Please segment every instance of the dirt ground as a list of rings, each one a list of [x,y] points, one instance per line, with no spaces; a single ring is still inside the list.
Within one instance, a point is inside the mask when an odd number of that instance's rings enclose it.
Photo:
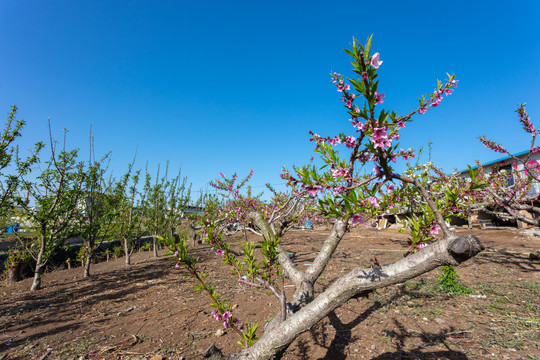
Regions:
[[[457,269],[462,281],[471,291],[467,294],[448,294],[438,290],[436,279],[442,272],[437,270],[403,284],[384,289],[362,301],[351,300],[300,337],[289,347],[285,359],[540,359],[540,263],[529,259],[530,250],[540,250],[540,239],[534,239],[513,230],[457,230],[476,234],[486,246],[486,250]],[[193,289],[191,278],[182,276],[185,270],[175,269],[174,262],[163,256],[155,259],[150,251],[135,254],[132,266],[124,266],[124,258],[92,265],[92,278],[82,279],[82,268],[55,271],[44,275],[42,290],[30,293],[31,278],[8,287],[0,286],[0,360],[27,359],[70,359],[197,359],[212,342],[226,354],[240,349],[237,334],[225,329],[211,317],[207,299]],[[391,230],[355,229],[345,237],[319,283],[317,290],[321,291],[336,278],[355,266],[369,266],[375,256],[381,264],[397,261],[407,249],[406,234]],[[233,313],[243,321],[262,325],[278,313],[278,304],[274,297],[263,292],[239,286],[219,257],[207,246],[201,245],[192,250],[208,268],[217,290],[228,298],[233,306]],[[286,250],[297,255],[294,260],[301,269],[308,267],[329,231],[314,230],[310,231],[292,231],[283,240]]]

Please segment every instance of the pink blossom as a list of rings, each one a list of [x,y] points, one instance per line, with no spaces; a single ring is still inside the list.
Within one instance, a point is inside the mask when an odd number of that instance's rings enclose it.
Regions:
[[[355,120],[353,120],[352,123],[353,126],[359,130],[357,131],[362,131],[364,128],[364,124],[362,122]]]
[[[375,128],[373,132],[371,140],[374,144],[375,149],[376,148],[387,148],[391,145],[391,141],[388,139],[387,128],[388,127],[384,127],[380,128]]]
[[[345,144],[347,148],[354,148],[356,144],[356,138],[352,136],[347,136],[345,139]]]
[[[341,143],[341,139],[337,136],[336,136],[333,138],[328,140],[328,144],[329,142],[330,144],[335,146],[336,145]]]
[[[406,127],[406,123],[402,121],[401,121],[397,123],[397,127],[400,128],[404,128]]]
[[[362,80],[367,80],[368,76],[366,72],[363,72],[361,75]]]
[[[225,255],[225,251],[221,249],[217,249],[219,250],[216,250],[215,254],[220,256],[224,256]]]
[[[369,199],[368,199],[371,205],[371,206],[375,207],[379,207],[379,205],[377,199],[374,197],[369,197]]]
[[[377,69],[379,68],[379,67],[383,62],[384,61],[380,61],[380,54],[377,52],[372,56],[371,61],[371,66],[372,66]]]
[[[395,186],[391,184],[389,185],[387,185],[387,194],[391,194],[391,193],[395,188]]]
[[[227,311],[223,313],[223,320],[227,320],[232,317],[232,313],[229,311]]]
[[[322,190],[322,187],[318,185],[312,185],[314,186],[310,186],[306,187],[306,191],[309,195],[316,196],[317,196],[318,191]]]
[[[348,84],[344,85],[344,89],[348,91],[349,89],[350,91],[350,86],[351,85]]]
[[[375,91],[375,98],[376,104],[383,104],[384,102],[383,98],[385,97],[385,94],[379,94],[378,91]]]
[[[346,107],[351,108],[352,106],[352,102],[350,99],[346,101]]]
[[[333,189],[333,194],[334,196],[338,196],[338,195],[343,193],[345,189],[344,187],[337,187]]]
[[[345,87],[341,85],[337,85],[337,91],[339,92],[343,92],[344,88]]]
[[[338,178],[342,176],[344,176],[348,175],[349,170],[347,169],[340,168],[336,169],[331,169],[333,177]]]
[[[491,140],[489,140],[484,136],[482,136],[478,138],[483,144],[486,147],[496,152],[502,153],[506,153],[506,151],[503,146]]]
[[[388,128],[386,127],[382,127],[380,128],[375,128],[373,131],[372,138],[378,139],[379,138],[386,138],[387,136],[387,132]]]
[[[222,319],[223,323],[223,325],[227,330],[230,326],[229,324],[229,320],[232,316],[232,315],[230,311],[226,311],[228,312],[223,313]]]
[[[425,114],[425,113],[427,110],[428,109],[424,106],[423,106],[419,109],[419,113],[421,114]]]
[[[365,224],[365,221],[363,216],[359,214],[354,214],[352,217],[351,221],[351,225],[354,226],[358,224]]]
[[[177,262],[175,266],[175,268],[178,268],[176,269],[180,268],[180,262]]]
[[[218,311],[215,310],[211,312],[211,315],[218,321],[222,320],[221,319],[221,317]]]
[[[174,254],[174,257],[177,258],[178,258],[179,254],[177,250]]]
[[[438,232],[440,228],[438,225],[435,224],[431,226],[429,233],[429,235],[433,235],[438,234]]]
[[[439,94],[433,101],[431,104],[432,107],[437,107],[440,103],[442,100],[442,96]]]

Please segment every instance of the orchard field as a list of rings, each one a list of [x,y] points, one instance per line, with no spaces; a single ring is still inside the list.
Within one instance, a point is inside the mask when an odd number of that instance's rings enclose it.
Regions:
[[[458,229],[457,233],[475,233],[486,247],[484,251],[456,268],[465,290],[461,293],[448,293],[439,289],[437,278],[443,272],[436,270],[401,284],[378,290],[367,298],[351,299],[293,342],[283,356],[286,359],[540,359],[540,262],[529,259],[530,251],[540,250],[540,239],[528,237],[513,228],[475,230]],[[2,285],[0,307],[0,359],[198,359],[213,342],[226,354],[239,350],[238,336],[214,320],[207,299],[194,290],[192,278],[180,276],[187,270],[176,267],[162,249],[157,259],[151,252],[134,253],[132,266],[125,266],[123,258],[95,264],[92,277],[83,278],[81,268],[48,272],[43,277],[42,290],[30,292],[31,277],[9,287]],[[408,234],[389,229],[380,231],[362,226],[347,233],[315,288],[317,294],[353,266],[370,267],[370,258],[386,264],[400,259],[406,251]],[[230,299],[234,312],[245,321],[263,324],[280,311],[275,297],[260,290],[237,285],[229,269],[207,244],[203,244],[189,250],[192,255],[200,257],[218,291]],[[290,230],[283,240],[283,246],[301,270],[307,268],[329,232],[323,227],[312,231]],[[232,246],[246,234],[238,233],[225,239]],[[290,284],[284,283],[286,291],[292,290]],[[259,241],[252,234],[250,240]]]

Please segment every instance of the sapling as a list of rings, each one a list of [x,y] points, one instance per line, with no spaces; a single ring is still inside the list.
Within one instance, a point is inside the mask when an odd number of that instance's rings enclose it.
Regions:
[[[77,206],[82,196],[82,184],[85,178],[84,168],[82,163],[77,162],[78,149],[69,151],[66,148],[66,130],[62,147],[59,151],[56,143],[50,135],[50,157],[46,163],[46,167],[33,181],[27,177],[29,170],[25,162],[18,162],[18,170],[21,175],[21,185],[17,202],[24,212],[30,224],[30,229],[36,236],[36,240],[30,244],[26,242],[21,243],[35,260],[34,279],[30,290],[39,290],[41,286],[41,277],[48,261],[57,248],[65,245],[65,240],[75,234],[74,220],[78,212]],[[37,144],[38,150],[41,145]]]

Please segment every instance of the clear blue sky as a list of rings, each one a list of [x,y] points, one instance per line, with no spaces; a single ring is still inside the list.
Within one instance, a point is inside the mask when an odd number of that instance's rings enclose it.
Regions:
[[[143,168],[148,160],[151,169],[170,160],[173,173],[180,167],[198,191],[221,172],[245,174],[252,168],[255,173],[252,184],[262,191],[264,183],[282,184],[279,174],[282,166],[307,164],[313,150],[308,134],[309,129],[325,137],[349,129],[348,117],[328,74],[332,71],[350,74],[349,57],[341,50],[350,45],[353,35],[363,41],[373,32],[373,50],[381,53],[380,90],[386,94],[384,107],[403,113],[416,107],[418,95],[432,91],[438,78],[442,80],[446,72],[455,73],[460,82],[457,90],[436,109],[418,118],[402,132],[401,145],[419,147],[433,141],[432,160],[446,171],[499,157],[486,149],[475,138],[482,134],[503,142],[512,153],[526,149],[528,136],[520,128],[514,110],[518,102],[526,102],[533,121],[540,126],[540,6],[538,1],[340,1],[200,1],[5,1],[0,1],[0,109],[7,114],[12,103],[20,107],[19,117],[28,121],[20,145],[23,150],[48,137],[47,120],[50,116],[54,135],[61,138],[63,127],[70,130],[68,145],[81,148],[82,158],[87,159],[89,128],[93,126],[97,154],[112,152],[112,170],[121,176],[139,146],[136,167]]]

